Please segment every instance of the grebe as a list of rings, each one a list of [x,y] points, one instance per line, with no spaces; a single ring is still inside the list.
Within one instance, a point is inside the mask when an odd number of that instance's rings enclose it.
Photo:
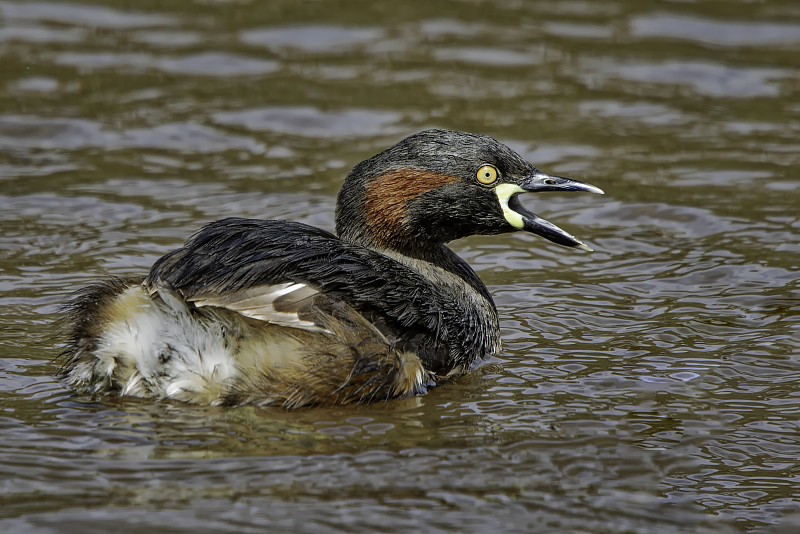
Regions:
[[[80,392],[162,399],[217,405],[272,405],[290,408],[310,405],[362,403],[422,393],[435,380],[462,374],[479,361],[500,352],[498,313],[488,290],[468,264],[447,247],[447,242],[471,235],[489,235],[524,230],[565,246],[592,250],[570,234],[527,210],[518,199],[521,193],[548,191],[583,191],[603,194],[599,187],[543,173],[505,145],[488,136],[436,129],[423,131],[354,166],[338,194],[335,221],[337,235],[297,222],[230,218],[207,224],[181,247],[158,259],[145,279],[110,279],[82,289],[67,306],[70,334],[61,374],[66,383]]]

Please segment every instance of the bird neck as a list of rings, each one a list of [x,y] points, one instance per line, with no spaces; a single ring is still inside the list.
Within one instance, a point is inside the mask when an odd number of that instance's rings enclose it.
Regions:
[[[410,268],[422,276],[429,279],[441,279],[441,275],[454,276],[472,288],[494,308],[494,303],[487,288],[469,264],[444,244],[436,243],[417,243],[413,245],[406,240],[392,240],[380,244],[376,243],[371,234],[364,226],[348,226],[346,230],[337,224],[337,233],[342,240],[351,243],[356,244],[390,257]],[[433,276],[435,272],[440,272],[440,276]]]

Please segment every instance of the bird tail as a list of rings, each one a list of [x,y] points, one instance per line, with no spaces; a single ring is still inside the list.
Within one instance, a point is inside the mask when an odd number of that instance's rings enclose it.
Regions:
[[[107,373],[100,369],[100,362],[94,355],[107,322],[106,311],[111,303],[121,294],[131,287],[139,285],[144,281],[140,278],[111,278],[87,286],[74,293],[62,308],[63,315],[62,328],[66,335],[66,346],[56,360],[62,364],[57,376],[63,379],[71,386],[84,391],[89,387],[92,392],[113,390],[113,386]]]

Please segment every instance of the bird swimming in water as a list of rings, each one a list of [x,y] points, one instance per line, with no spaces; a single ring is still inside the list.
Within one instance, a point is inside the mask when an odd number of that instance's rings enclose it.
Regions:
[[[79,290],[67,307],[69,338],[60,375],[77,392],[175,400],[210,405],[270,405],[288,408],[326,404],[366,403],[422,393],[437,380],[457,376],[501,350],[498,315],[489,291],[469,265],[446,246],[451,241],[471,235],[528,231],[565,246],[592,250],[567,232],[527,210],[519,200],[519,194],[546,191],[583,191],[603,194],[596,186],[541,172],[507,146],[490,137],[435,128],[417,133],[355,166],[345,179],[336,201],[335,234],[298,222],[229,218],[207,224],[179,248],[158,259],[145,279],[110,279]]]

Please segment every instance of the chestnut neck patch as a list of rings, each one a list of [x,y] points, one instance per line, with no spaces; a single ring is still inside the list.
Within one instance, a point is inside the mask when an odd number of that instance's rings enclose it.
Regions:
[[[408,247],[415,240],[415,236],[409,234],[409,229],[404,225],[408,203],[426,192],[460,180],[457,176],[435,173],[423,170],[406,168],[391,170],[369,181],[364,191],[363,204],[364,215],[370,235],[377,244],[386,248],[399,249]]]

